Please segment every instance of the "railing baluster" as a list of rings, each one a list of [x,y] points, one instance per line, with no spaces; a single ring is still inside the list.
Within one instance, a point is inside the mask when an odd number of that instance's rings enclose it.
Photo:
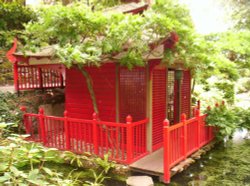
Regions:
[[[195,116],[197,120],[198,123],[197,128],[198,126],[197,137],[197,147],[199,148],[201,145],[201,122],[200,111],[201,110],[197,109],[195,111]]]
[[[170,149],[170,135],[169,126],[169,122],[166,118],[163,123],[164,129],[163,128],[164,132],[164,182],[166,183],[170,183],[170,175],[171,177],[170,170],[170,152],[171,154]]]
[[[46,136],[45,132],[44,117],[44,110],[45,109],[41,108],[39,110],[39,125],[41,133],[42,134],[38,134],[41,135],[41,139],[40,140],[44,143],[42,144],[46,145],[46,138],[45,134]]]
[[[183,122],[183,153],[185,159],[187,156],[187,129],[186,118],[186,114],[182,114],[181,117],[181,122]]]
[[[134,138],[133,137],[133,133],[131,125],[132,121],[132,118],[129,114],[126,118],[126,122],[127,126],[126,124],[127,132],[127,163],[130,163],[132,161],[133,155],[133,142]]]
[[[65,138],[65,142],[66,150],[70,150],[70,134],[69,130],[68,117],[68,112],[66,111],[64,111],[64,126]]]

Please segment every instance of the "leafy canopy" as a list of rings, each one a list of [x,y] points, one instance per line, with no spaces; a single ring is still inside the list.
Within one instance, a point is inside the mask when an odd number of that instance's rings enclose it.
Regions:
[[[30,49],[34,50],[43,46],[50,45],[55,45],[56,50],[56,54],[67,67],[77,64],[81,66],[86,65],[95,65],[99,66],[104,60],[112,60],[115,54],[122,53],[119,60],[121,64],[130,68],[134,66],[142,66],[145,64],[144,59],[144,54],[150,52],[149,44],[167,37],[174,31],[179,35],[180,40],[175,49],[165,51],[168,62],[174,62],[170,59],[178,59],[187,63],[196,59],[204,58],[201,53],[195,53],[199,48],[199,41],[195,39],[194,31],[189,14],[186,8],[170,0],[162,0],[157,2],[153,8],[144,12],[143,15],[135,15],[101,11],[92,11],[91,8],[79,3],[75,3],[68,6],[63,6],[59,4],[52,6],[47,6],[40,9],[38,13],[39,16],[38,21],[30,23],[26,25],[26,49]],[[166,5],[163,5],[165,1]]]
[[[33,10],[27,7],[25,7],[17,3],[4,3],[0,0],[0,50],[3,49],[9,48],[11,45],[12,40],[13,42],[13,37],[17,35],[21,35],[24,28],[24,24],[36,19],[36,16]]]

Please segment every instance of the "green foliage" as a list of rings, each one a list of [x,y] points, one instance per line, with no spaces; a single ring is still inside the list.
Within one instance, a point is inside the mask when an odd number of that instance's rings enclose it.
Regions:
[[[189,10],[184,6],[179,4],[178,1],[166,0],[157,0],[153,8],[154,11],[161,14],[161,16],[165,16],[169,18],[173,21],[174,27],[174,31],[178,34],[179,38],[179,42],[177,43],[176,48],[172,51],[172,55],[166,51],[167,56],[166,62],[171,64],[171,63],[178,61],[184,62],[185,66],[194,71],[198,70],[202,70],[206,67],[209,62],[209,55],[213,52],[212,48],[208,42],[201,36],[196,33],[193,26],[191,16],[190,18]],[[169,59],[172,58],[171,62]]]
[[[5,54],[1,54],[1,51],[0,53],[0,85],[12,85],[13,83],[13,78],[12,63],[11,63],[6,60],[6,62],[4,57],[2,60],[2,64],[1,61],[1,55],[3,55]]]
[[[240,128],[244,128],[249,130],[250,132],[250,108],[246,109],[242,109],[238,108],[237,110],[237,114],[239,119],[239,124]]]
[[[238,86],[238,90],[245,93],[248,89],[248,83],[242,84],[242,80],[250,78],[249,77],[250,60],[249,51],[250,46],[249,39],[249,31],[241,31],[239,32],[230,31],[223,33],[211,34],[204,37],[206,41],[213,47],[213,53],[210,53],[209,56],[210,63],[208,63],[205,74],[204,71],[197,71],[197,82],[204,85],[204,91],[210,91],[216,89],[220,91],[223,95],[222,99],[226,100],[231,103],[234,103],[234,96],[237,90],[235,86],[236,83]],[[244,85],[240,87],[239,84]]]
[[[224,143],[217,143],[215,147],[211,151],[207,153],[199,160],[197,162],[181,173],[173,177],[171,180],[170,186],[181,186],[185,185],[190,186],[217,186],[221,185],[226,186],[246,186],[250,184],[249,174],[250,170],[250,165],[249,156],[250,150],[249,146],[250,144],[250,140],[242,139],[241,134],[233,140],[229,140]]]
[[[228,12],[227,16],[230,18],[231,22],[236,29],[241,30],[249,30],[250,26],[250,8],[249,10],[250,5],[250,1],[248,0],[239,0],[241,1],[235,0],[220,0],[223,2],[223,6],[224,6],[227,8]]]
[[[0,23],[0,30],[20,30],[24,29],[24,25],[23,24],[35,19],[35,15],[33,11],[29,8],[21,5],[17,3],[1,3],[0,1],[0,18],[1,16]]]
[[[227,136],[232,136],[236,129],[250,129],[250,108],[246,109],[244,109],[237,107],[228,107],[222,104],[223,105],[217,106],[213,108],[208,109],[206,112],[208,115],[206,120],[209,125],[218,127],[219,130],[217,135],[218,139],[222,139]]]
[[[103,159],[98,157],[91,157],[90,154],[86,154],[86,153],[82,155],[78,155],[71,152],[64,152],[62,156],[66,162],[68,162],[72,165],[78,167],[90,170],[91,171],[89,176],[91,176],[91,179],[95,181],[91,182],[93,181],[86,181],[84,185],[87,186],[87,185],[92,186],[102,186],[104,181],[112,176],[112,171],[116,166],[115,162],[111,161],[109,161],[109,155],[107,154],[105,154]]]
[[[38,144],[30,143],[24,140],[24,136],[13,135],[13,136],[6,139],[0,139],[0,184],[19,185],[74,185],[77,181],[73,179],[69,179],[62,174],[62,173],[51,170],[44,165],[48,162],[53,162],[62,163],[65,161],[61,158],[59,150],[53,149],[49,149],[45,148]]]
[[[7,134],[13,132],[13,131],[17,131],[18,125],[21,122],[22,118],[21,112],[19,110],[19,103],[15,102],[17,101],[17,96],[16,94],[8,93],[0,93],[0,122],[11,123],[13,123],[13,125],[9,125]]]
[[[238,125],[238,121],[239,119],[234,110],[234,109],[229,108],[222,104],[223,105],[213,107],[213,108],[207,110],[208,117],[207,115],[206,122],[211,126],[219,127],[218,128],[217,136],[219,140],[223,139],[226,136],[232,136],[235,130],[239,127]]]
[[[8,126],[8,132],[6,132],[6,136],[7,135],[14,132],[15,133],[22,133],[24,129],[24,127],[22,124],[22,114],[20,110],[20,106],[27,106],[29,112],[33,113],[37,113],[40,106],[40,105],[47,104],[51,104],[62,103],[64,100],[64,95],[59,91],[53,90],[55,91],[49,91],[45,92],[41,91],[26,92],[20,93],[20,96],[14,93],[9,93],[11,92],[4,93],[0,92],[0,122],[13,123],[13,125]]]
[[[24,28],[24,24],[36,19],[36,15],[35,15],[34,11],[27,7],[23,6],[18,3],[6,3],[0,2],[0,49],[6,50],[10,47],[14,37],[22,37],[22,31]]]
[[[88,154],[81,155],[77,155],[71,152],[62,152],[52,148],[46,148],[37,143],[32,143],[24,140],[27,136],[12,135],[7,138],[3,138],[2,135],[6,129],[7,125],[6,123],[0,123],[0,185],[4,184],[15,185],[44,185],[71,186],[86,185],[99,186],[103,185],[103,182],[112,175],[111,170],[115,168],[114,162],[108,162],[108,155],[105,155],[104,159],[92,157]],[[72,168],[68,163],[75,165]]]
[[[93,11],[88,7],[82,4],[75,3],[70,6],[66,6],[58,5],[41,8],[38,13],[39,17],[38,21],[29,23],[26,27],[26,49],[33,50],[48,45],[54,45],[56,49],[56,54],[68,68],[73,64],[86,65],[101,65],[102,61],[113,59],[114,55],[121,53],[120,60],[121,64],[130,68],[134,66],[141,66],[145,65],[144,55],[150,51],[149,44],[153,42],[158,41],[169,36],[170,32],[175,31],[181,36],[180,44],[177,44],[176,49],[173,56],[182,56],[179,58],[186,62],[187,56],[195,56],[194,50],[185,51],[193,45],[193,49],[199,45],[192,39],[195,37],[190,18],[187,9],[175,3],[171,3],[168,0],[169,4],[160,10],[161,5],[157,5],[152,9],[145,11],[143,15],[136,15],[117,13]],[[199,62],[196,59],[196,64]]]

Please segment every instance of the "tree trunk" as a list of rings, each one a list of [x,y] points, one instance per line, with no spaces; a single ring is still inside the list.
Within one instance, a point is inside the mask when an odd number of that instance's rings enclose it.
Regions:
[[[92,81],[90,76],[88,72],[82,67],[78,67],[81,72],[83,75],[85,77],[88,89],[88,91],[89,91],[93,106],[94,111],[98,116],[99,112],[99,111],[96,99],[95,93],[93,87]]]
[[[191,94],[193,94],[195,87],[196,81],[194,77],[193,80],[192,85]]]

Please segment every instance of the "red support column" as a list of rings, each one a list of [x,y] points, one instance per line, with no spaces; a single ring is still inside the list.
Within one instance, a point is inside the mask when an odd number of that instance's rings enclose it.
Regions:
[[[186,114],[183,113],[181,116],[181,122],[183,122],[183,149],[182,147],[184,157],[186,160],[187,154],[187,131],[186,118]]]
[[[127,141],[126,139],[127,143],[127,163],[130,163],[132,161],[133,155],[133,133],[131,125],[132,121],[132,118],[129,114],[126,118],[127,130]]]
[[[16,92],[19,93],[19,81],[18,78],[19,80],[18,73],[18,65],[16,61],[13,66],[14,76],[14,87]]]
[[[46,136],[45,132],[44,117],[44,110],[45,109],[41,108],[39,110],[39,125],[41,133],[40,134],[41,139],[40,140],[44,143],[42,144],[46,145]]]
[[[70,150],[70,135],[69,130],[68,117],[68,113],[65,109],[64,114],[64,126],[65,138],[66,150]]]
[[[93,137],[94,151],[94,152],[97,156],[99,154],[98,139],[99,141],[98,136],[97,123],[97,119],[98,117],[96,113],[93,113],[93,126],[92,124],[93,128]]]
[[[197,129],[198,127],[197,136],[197,147],[200,148],[201,146],[201,126],[200,115],[200,111],[201,110],[197,109],[195,111],[195,116],[197,120],[198,124]]]
[[[164,140],[163,143],[164,141],[164,147],[163,145],[164,149],[164,182],[166,183],[170,183],[170,179],[171,175],[170,168],[170,138],[169,125],[170,127],[169,122],[169,120],[165,119],[163,123],[163,132],[164,132],[163,136]]]

